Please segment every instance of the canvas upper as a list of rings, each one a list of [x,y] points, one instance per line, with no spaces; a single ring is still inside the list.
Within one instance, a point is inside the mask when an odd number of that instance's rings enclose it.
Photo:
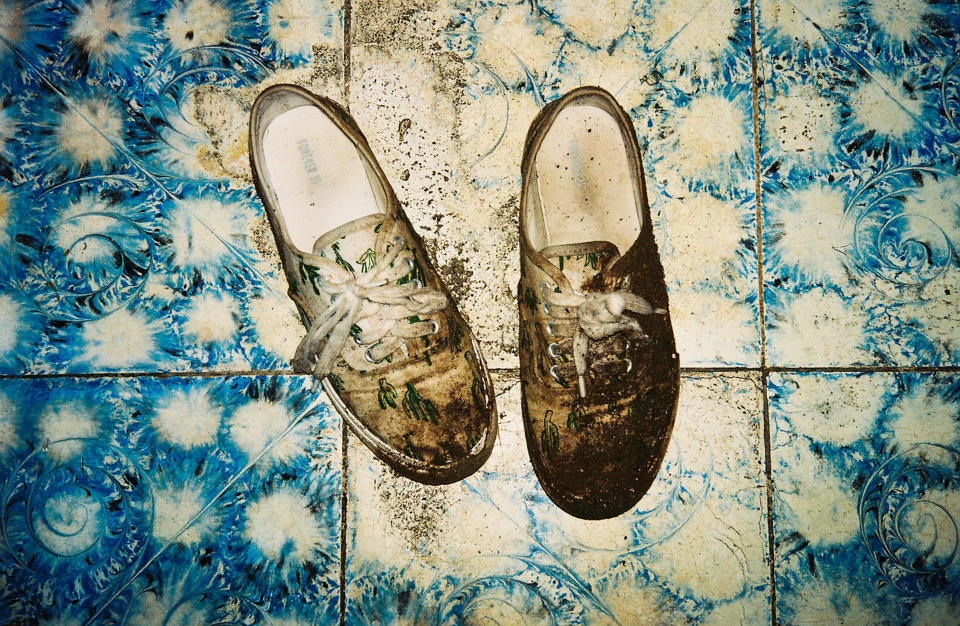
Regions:
[[[497,433],[497,414],[491,380],[473,334],[438,275],[361,132],[347,112],[337,104],[293,85],[277,85],[264,90],[251,110],[250,149],[255,182],[275,236],[289,288],[307,331],[294,363],[295,370],[323,378],[322,386],[349,426],[371,450],[402,475],[430,484],[453,482],[475,472],[489,456]],[[305,234],[291,231],[284,215],[313,220],[315,212],[319,225],[342,222],[319,235],[307,250],[293,242]],[[315,119],[321,132],[324,122],[314,111],[320,111],[350,142],[344,145],[336,134],[307,140],[298,138],[301,132],[308,137]],[[267,136],[271,123],[289,111],[299,111],[276,126],[290,134],[289,151],[276,132]],[[330,151],[342,148],[361,164],[326,164]],[[367,179],[369,186],[345,187],[340,181],[359,174]],[[334,179],[321,195],[310,196],[310,184],[324,185],[324,178]],[[284,159],[287,152],[293,155],[289,164],[270,164],[270,159]],[[305,161],[299,178],[290,173],[298,171],[297,158]],[[277,189],[289,179],[292,189]],[[297,184],[306,189],[299,196]],[[353,212],[353,205],[367,207]]]
[[[612,517],[632,508],[648,489],[660,467],[672,432],[679,386],[679,361],[675,346],[662,267],[654,238],[636,138],[628,116],[609,93],[592,86],[572,91],[546,107],[534,121],[528,133],[522,165],[523,183],[520,214],[521,248],[521,278],[518,291],[521,327],[520,349],[523,415],[529,455],[543,489],[559,507],[580,518],[595,519]]]

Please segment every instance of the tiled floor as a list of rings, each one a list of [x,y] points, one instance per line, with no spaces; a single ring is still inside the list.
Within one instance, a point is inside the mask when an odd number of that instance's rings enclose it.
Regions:
[[[480,0],[0,0],[0,617],[0,623],[516,623],[960,623],[960,178],[960,7],[948,0]],[[246,115],[258,91],[276,82],[298,83],[350,105],[469,320],[495,373],[502,427],[494,455],[481,471],[456,486],[426,487],[397,477],[373,457],[287,363],[302,333],[247,166]],[[584,523],[560,512],[543,494],[529,465],[520,421],[515,300],[520,149],[529,122],[544,103],[585,84],[601,84],[631,112],[639,135],[684,372],[676,431],[660,477],[635,510],[609,521]]]

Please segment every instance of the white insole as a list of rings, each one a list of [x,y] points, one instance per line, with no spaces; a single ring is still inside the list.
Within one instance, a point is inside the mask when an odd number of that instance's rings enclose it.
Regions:
[[[309,252],[318,238],[336,227],[364,216],[381,212],[371,188],[367,172],[355,146],[339,127],[315,106],[302,106],[282,113],[270,122],[263,136],[263,158],[270,182],[277,196],[277,207],[283,218],[292,242],[298,249]]]
[[[536,159],[536,166],[547,246],[596,241],[608,241],[616,245],[622,255],[639,237],[641,224],[630,171],[630,161],[623,138],[615,119],[607,112],[594,106],[569,106],[559,114],[543,140]]]

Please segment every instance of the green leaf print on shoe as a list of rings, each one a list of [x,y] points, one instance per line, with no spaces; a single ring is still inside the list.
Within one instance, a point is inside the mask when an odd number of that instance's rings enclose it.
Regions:
[[[466,448],[468,451],[473,449],[479,441],[479,437],[472,427],[468,425],[465,430],[466,440]]]
[[[582,407],[576,404],[575,403],[567,417],[567,427],[572,429],[577,433],[581,432],[583,425],[583,421],[585,417],[585,413]]]
[[[465,332],[464,327],[458,322],[454,316],[451,316],[448,322],[448,336],[449,344],[453,351],[458,352],[462,351],[462,342]]]
[[[557,426],[552,422],[553,410],[546,410],[544,417],[544,427],[541,433],[540,438],[541,449],[547,458],[551,458],[557,451],[559,447],[559,432]]]
[[[368,248],[359,258],[357,262],[360,264],[362,272],[368,272],[375,267],[377,262],[375,253],[372,248]]]
[[[319,268],[315,266],[306,263],[305,264],[301,258],[298,263],[298,271],[302,283],[310,285],[316,295],[321,293],[317,283],[321,275]]]
[[[538,301],[534,292],[532,288],[525,288],[524,295],[523,299],[524,303],[531,312],[535,312],[538,305]]]
[[[434,424],[438,424],[438,412],[434,404],[428,399],[422,397],[411,382],[406,382],[406,390],[402,402],[402,406],[405,413],[408,417],[423,421],[429,421]]]
[[[598,270],[599,264],[599,252],[592,252],[584,255],[578,255],[577,258],[584,258],[584,267],[589,267],[594,270]]]
[[[378,403],[381,409],[385,409],[389,406],[391,408],[396,408],[397,406],[396,402],[398,394],[393,385],[386,380],[386,378],[380,378],[378,381],[379,386],[378,397]]]
[[[468,351],[463,353],[472,373],[473,379],[471,387],[471,392],[475,406],[479,409],[483,409],[486,405],[486,396],[479,366],[472,351]]]
[[[338,393],[344,391],[344,384],[342,378],[332,371],[327,377],[333,387]]]
[[[520,334],[520,346],[521,350],[528,351],[532,348],[533,343],[531,338],[525,327],[522,327]]]
[[[339,265],[344,269],[352,273],[355,271],[353,266],[341,256],[339,249],[339,243],[333,243],[331,247],[334,253],[335,257],[335,262]]]
[[[403,437],[405,443],[402,449],[402,453],[406,456],[414,459],[420,461],[424,460],[421,454],[415,448],[410,440],[410,433],[405,433]]]

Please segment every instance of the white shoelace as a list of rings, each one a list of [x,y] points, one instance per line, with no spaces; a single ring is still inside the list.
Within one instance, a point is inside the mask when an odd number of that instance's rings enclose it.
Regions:
[[[366,272],[352,272],[325,258],[313,259],[324,276],[317,281],[318,287],[330,297],[330,305],[314,318],[297,350],[296,360],[301,363],[312,363],[312,373],[318,380],[330,374],[338,356],[343,353],[353,327],[363,322],[365,329],[353,338],[359,345],[367,347],[363,354],[368,362],[377,363],[404,346],[404,340],[438,332],[438,323],[432,320],[408,321],[407,317],[434,314],[446,308],[448,301],[442,292],[421,286],[418,280],[399,285],[395,282],[412,271],[414,260],[409,251],[404,251],[403,239],[397,236],[389,249],[375,266]]]
[[[587,370],[588,339],[600,340],[621,332],[627,332],[634,335],[645,335],[637,320],[624,314],[625,309],[641,315],[665,314],[667,310],[654,308],[641,297],[626,291],[620,290],[607,293],[593,292],[554,292],[545,285],[541,285],[540,292],[548,306],[544,308],[549,316],[561,322],[577,322],[572,341],[572,349],[580,396],[586,397],[585,374]]]

